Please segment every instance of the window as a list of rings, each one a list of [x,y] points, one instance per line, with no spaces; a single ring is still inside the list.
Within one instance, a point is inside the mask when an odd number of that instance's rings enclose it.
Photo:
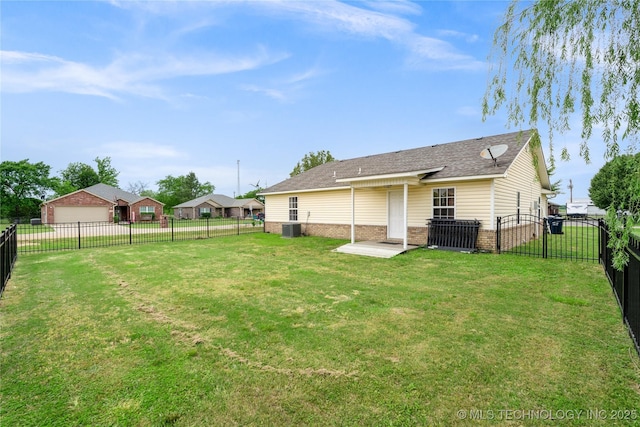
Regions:
[[[155,213],[155,206],[141,206],[140,208],[140,212],[141,214],[148,213]]]
[[[298,219],[298,198],[299,197],[295,196],[293,197],[289,197],[289,221],[297,221]]]
[[[201,215],[204,214],[210,214],[211,212],[211,208],[205,207],[201,208],[199,208],[199,212]]]
[[[439,188],[433,190],[433,218],[438,219],[455,219],[455,188]]]

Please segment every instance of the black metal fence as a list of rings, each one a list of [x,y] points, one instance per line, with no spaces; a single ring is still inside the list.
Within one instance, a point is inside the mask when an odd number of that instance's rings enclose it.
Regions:
[[[612,250],[609,246],[610,233],[604,225],[601,229],[601,237],[600,241],[601,249],[601,262],[603,266],[607,277],[612,287],[621,311],[623,319],[628,328],[630,335],[633,340],[639,355],[640,355],[640,239],[631,237],[627,251],[629,258],[629,262],[623,271],[618,271],[613,267],[612,258]]]
[[[545,258],[558,258],[579,261],[600,262],[600,230],[604,223],[603,219],[583,218],[567,218],[557,217],[541,218],[531,215],[520,214],[497,218],[496,247],[498,253],[508,253]]]
[[[1,296],[5,288],[7,282],[11,276],[13,267],[17,258],[17,227],[14,223],[4,230],[0,235],[0,274],[2,282],[0,284],[0,296]]]
[[[29,253],[135,244],[200,239],[253,233],[264,232],[264,225],[262,221],[253,219],[229,218],[209,218],[194,220],[180,220],[171,218],[158,221],[149,221],[133,223],[114,223],[104,222],[51,224],[33,225],[25,223],[17,225],[17,249],[19,253]]]
[[[480,224],[479,220],[464,220],[442,219],[431,219],[427,221],[428,229],[427,247],[436,247],[439,249],[469,251],[475,251],[477,248],[477,240]]]

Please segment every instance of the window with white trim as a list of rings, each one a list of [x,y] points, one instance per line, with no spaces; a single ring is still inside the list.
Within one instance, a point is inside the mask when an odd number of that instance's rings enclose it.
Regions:
[[[296,196],[291,196],[293,197],[289,197],[289,221],[297,221],[298,219],[298,197]]]
[[[148,213],[155,213],[155,206],[140,206],[140,212],[141,214]]]
[[[199,211],[200,215],[205,214],[210,214],[211,212],[211,208],[207,207],[202,207],[198,209],[200,210]]]
[[[455,219],[455,188],[437,188],[433,190],[433,219]]]

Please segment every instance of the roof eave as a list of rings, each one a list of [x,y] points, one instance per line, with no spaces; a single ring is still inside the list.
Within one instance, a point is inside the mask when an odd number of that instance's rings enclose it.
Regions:
[[[348,178],[342,178],[336,179],[336,183],[359,182],[364,181],[377,180],[399,178],[405,178],[416,177],[430,173],[438,172],[444,169],[444,166],[440,167],[423,170],[404,172],[389,174],[375,175],[363,176],[359,176]]]
[[[324,187],[308,189],[301,190],[297,189],[291,190],[285,190],[281,191],[269,192],[258,193],[258,195],[263,196],[279,195],[286,194],[301,193],[305,193],[323,191],[347,190],[352,187],[349,186],[342,186],[338,187]]]
[[[486,175],[478,175],[466,176],[454,177],[432,178],[426,178],[419,181],[426,184],[431,183],[451,182],[470,181],[485,180],[502,178],[506,178],[506,171],[505,173]]]

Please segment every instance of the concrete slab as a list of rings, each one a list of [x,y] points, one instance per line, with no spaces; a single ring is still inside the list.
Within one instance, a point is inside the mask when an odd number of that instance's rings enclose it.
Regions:
[[[390,258],[410,250],[418,248],[420,246],[408,245],[407,249],[405,250],[402,243],[392,242],[384,242],[366,241],[364,242],[357,242],[352,244],[350,243],[337,248],[333,251],[336,252],[382,258]]]

